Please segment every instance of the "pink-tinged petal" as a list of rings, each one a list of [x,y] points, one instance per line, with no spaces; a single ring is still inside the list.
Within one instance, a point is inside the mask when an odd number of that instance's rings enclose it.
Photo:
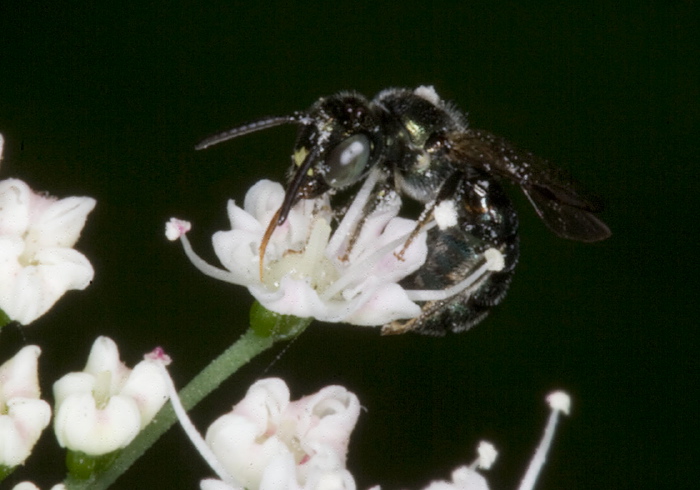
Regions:
[[[14,398],[7,403],[7,414],[0,415],[0,465],[11,467],[21,464],[27,459],[44,429],[48,426],[51,416],[51,410],[48,403],[40,399]]]
[[[263,435],[269,432],[274,432],[281,421],[281,415],[287,408],[290,402],[290,395],[288,387],[284,381],[278,378],[267,378],[256,382],[249,388],[244,398],[237,404],[233,408],[231,413],[245,418],[256,426],[258,435]]]
[[[0,465],[10,467],[20,464],[28,457],[42,432],[49,423],[51,412],[49,405],[44,401],[39,399],[40,393],[37,374],[38,360],[41,350],[36,346],[27,346],[22,349],[12,358],[0,366]]]
[[[358,419],[360,411],[360,403],[356,396],[341,386],[329,386],[312,395],[307,396],[290,404],[285,416],[293,422],[296,428],[296,433],[306,453],[313,454],[313,447],[323,447],[333,451],[343,467],[345,460],[350,437]]]
[[[39,398],[40,392],[38,381],[38,360],[41,350],[38,346],[32,345],[23,348],[13,357],[0,366],[0,414],[4,404],[9,400],[16,397],[29,398]]]
[[[347,321],[355,325],[370,326],[381,324],[385,324],[398,319],[408,319],[413,318],[419,315],[421,310],[419,306],[408,298],[405,290],[395,283],[384,284],[381,288],[375,290],[363,305],[347,317]]]
[[[84,289],[92,280],[94,271],[88,260],[81,254],[71,248],[78,238],[88,215],[96,203],[92,198],[71,197],[61,200],[32,191],[24,182],[14,179],[0,181],[0,307],[11,319],[26,325],[46,313],[65,292],[72,289]]]
[[[355,489],[354,479],[344,467],[350,433],[355,425],[360,409],[356,396],[339,386],[331,386],[294,402],[288,403],[289,393],[285,383],[277,378],[258,381],[248,392],[245,398],[229,413],[216,420],[207,431],[206,442],[232,477],[246,488],[271,489],[319,489],[324,488]]]

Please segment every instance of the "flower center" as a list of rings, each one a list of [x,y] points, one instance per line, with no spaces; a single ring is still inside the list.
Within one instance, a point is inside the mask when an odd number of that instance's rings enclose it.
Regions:
[[[39,264],[38,263],[35,258],[36,253],[38,250],[38,237],[34,235],[36,234],[31,232],[26,232],[22,237],[24,244],[24,248],[22,252],[18,257],[18,261],[22,267],[26,267],[31,266]]]
[[[308,239],[302,250],[296,250],[290,249],[283,252],[281,256],[270,261],[266,266],[263,278],[264,284],[269,288],[278,289],[281,279],[285,276],[307,281],[309,285],[319,293],[323,292],[327,287],[338,279],[339,273],[333,262],[324,255],[332,229],[326,219],[320,218],[314,219]]]
[[[101,372],[96,376],[95,385],[93,391],[93,395],[98,409],[104,409],[107,405],[110,399],[111,372],[107,370]]]

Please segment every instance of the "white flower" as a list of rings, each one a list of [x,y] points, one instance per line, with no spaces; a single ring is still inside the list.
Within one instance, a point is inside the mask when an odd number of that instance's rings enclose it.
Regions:
[[[284,223],[276,228],[267,245],[262,270],[260,266],[260,248],[266,229],[280,207],[284,197],[284,190],[280,184],[264,180],[259,182],[248,191],[242,209],[230,200],[227,208],[232,230],[218,232],[213,237],[214,250],[226,270],[217,269],[205,263],[192,252],[184,234],[189,230],[189,223],[172,219],[165,230],[170,239],[181,238],[190,258],[196,266],[209,275],[235,284],[247,286],[254,297],[266,308],[277,313],[332,322],[344,322],[359,325],[381,325],[396,320],[413,318],[421,312],[420,308],[397,282],[422,266],[427,254],[426,227],[405,247],[406,240],[416,228],[416,221],[396,217],[402,204],[397,194],[391,191],[363,221],[362,212],[378,179],[371,176],[365,183],[336,229],[332,230],[333,213],[327,195],[314,199],[302,200],[293,207]],[[352,239],[361,223],[360,232]]]
[[[49,404],[39,398],[40,394],[37,371],[38,365],[38,358],[41,351],[39,347],[34,345],[24,347],[11,359],[0,366],[0,465],[11,468],[23,463],[30,454],[39,437],[50,421],[51,411]]]
[[[21,482],[14,486],[12,490],[40,490],[40,488],[33,483],[28,481],[24,481],[26,482]],[[66,490],[65,484],[57,484],[51,487],[51,490]]]
[[[69,373],[54,384],[54,395],[56,402],[54,426],[59,445],[94,456],[105,454],[124,447],[149,423],[167,399],[167,388],[157,362],[147,357],[131,370],[120,361],[116,344],[109,337],[98,337],[94,344],[83,372]]]
[[[88,214],[95,207],[95,200],[87,197],[71,197],[58,199],[32,191],[26,183],[16,179],[0,180],[0,307],[11,319],[27,325],[42,315],[67,291],[73,289],[83,289],[89,285],[94,275],[93,268],[85,256],[72,248],[78,239]]]
[[[266,489],[355,489],[354,479],[344,466],[350,436],[359,415],[360,406],[357,397],[341,386],[329,386],[312,395],[290,403],[289,389],[282,380],[273,378],[259,381],[250,388],[245,398],[229,413],[216,420],[207,431],[206,442],[237,485],[229,488]],[[224,483],[206,479],[202,484],[202,489],[215,489]]]

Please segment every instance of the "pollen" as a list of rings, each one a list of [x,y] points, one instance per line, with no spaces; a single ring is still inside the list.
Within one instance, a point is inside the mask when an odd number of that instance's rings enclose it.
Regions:
[[[454,200],[444,200],[435,206],[433,213],[434,217],[439,229],[442,230],[456,225],[458,216],[457,213]]]
[[[294,165],[298,167],[302,164],[308,155],[309,153],[308,149],[304,147],[301,147],[295,151],[292,157]]]

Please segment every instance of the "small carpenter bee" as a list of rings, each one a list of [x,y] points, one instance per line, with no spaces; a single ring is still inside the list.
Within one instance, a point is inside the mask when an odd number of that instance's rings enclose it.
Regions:
[[[610,230],[595,214],[603,209],[597,199],[584,192],[571,178],[545,161],[488,132],[469,128],[465,116],[448,103],[441,100],[432,87],[421,86],[416,89],[388,89],[381,92],[371,101],[354,92],[343,92],[319,100],[306,111],[286,116],[264,118],[203,140],[196,148],[201,149],[252,132],[288,123],[300,125],[292,159],[284,202],[269,227],[262,248],[276,227],[284,223],[291,208],[301,199],[310,199],[345,188],[364,180],[372,170],[380,170],[381,177],[365,210],[366,214],[390,188],[425,207],[414,235],[431,220],[438,220],[438,209],[447,208],[452,217],[427,232],[428,256],[421,268],[400,282],[405,289],[444,292],[421,301],[422,313],[416,318],[383,326],[382,333],[400,333],[411,331],[434,335],[467,330],[485,317],[491,308],[503,301],[519,256],[518,219],[512,204],[499,183],[499,177],[518,184],[548,227],[560,237],[586,242],[600,241],[610,236]],[[502,260],[497,268],[484,268],[485,255],[493,249],[499,251]]]

